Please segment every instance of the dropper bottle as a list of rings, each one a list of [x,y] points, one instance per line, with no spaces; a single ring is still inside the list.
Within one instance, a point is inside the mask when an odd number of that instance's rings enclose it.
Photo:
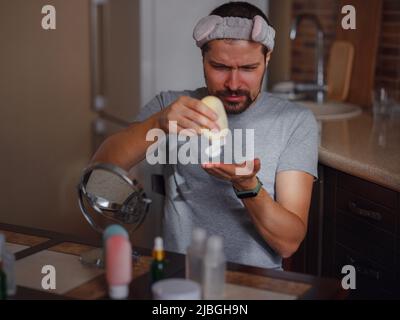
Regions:
[[[156,237],[155,239],[153,251],[153,259],[151,267],[151,282],[154,283],[158,281],[163,279],[165,275],[165,271],[166,265],[164,247],[163,243],[163,239],[160,237]]]

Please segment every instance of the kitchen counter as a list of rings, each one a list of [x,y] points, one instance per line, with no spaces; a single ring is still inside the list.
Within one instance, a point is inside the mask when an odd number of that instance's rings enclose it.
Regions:
[[[79,255],[84,252],[100,246],[102,241],[90,241],[74,236],[57,233],[49,231],[0,223],[0,232],[6,235],[6,245],[16,256],[16,281],[18,286],[16,295],[10,298],[17,299],[107,299],[107,286],[103,269],[84,266],[79,262]],[[271,270],[229,263],[226,278],[225,300],[232,300],[260,299],[264,300],[321,299],[338,299],[346,297],[346,292],[340,287],[341,280],[316,277],[298,273]],[[151,299],[150,286],[150,265],[152,260],[150,249],[133,248],[140,256],[139,261],[133,264],[133,279],[131,283],[129,299]],[[165,273],[167,278],[177,277],[184,278],[185,272],[185,256],[181,254],[166,252],[167,266]],[[41,287],[41,281],[44,276],[41,271],[42,265],[53,265],[57,272],[57,285],[55,290],[46,290]]]
[[[373,182],[398,192],[400,192],[400,116],[395,119],[373,117],[370,113],[364,112],[359,116],[346,120],[321,122],[321,141],[319,149],[319,161],[320,163],[360,178]]]

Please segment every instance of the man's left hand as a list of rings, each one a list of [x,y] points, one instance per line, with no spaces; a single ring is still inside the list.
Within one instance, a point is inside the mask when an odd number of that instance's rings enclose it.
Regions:
[[[251,161],[247,161],[241,164],[208,163],[202,164],[202,168],[209,174],[221,179],[227,180],[232,182],[233,187],[240,191],[244,190],[248,190],[252,189],[256,187],[258,182],[256,176],[257,172],[259,171],[261,166],[260,159],[257,158]]]

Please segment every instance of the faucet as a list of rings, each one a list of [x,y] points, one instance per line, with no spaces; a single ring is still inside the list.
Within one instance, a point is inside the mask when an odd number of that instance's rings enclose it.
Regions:
[[[293,40],[295,39],[297,34],[297,30],[300,24],[304,20],[309,20],[313,22],[316,27],[317,31],[316,40],[316,85],[305,85],[305,84],[297,86],[298,91],[316,91],[316,97],[317,103],[323,103],[325,99],[325,90],[326,92],[324,77],[324,34],[322,26],[320,22],[316,16],[311,14],[302,14],[295,17],[292,24],[290,32],[290,39]]]

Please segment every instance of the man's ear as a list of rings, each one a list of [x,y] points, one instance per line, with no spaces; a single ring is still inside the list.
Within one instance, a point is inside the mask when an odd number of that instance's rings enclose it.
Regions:
[[[268,52],[265,57],[265,64],[267,68],[269,61],[271,57],[272,50]]]

